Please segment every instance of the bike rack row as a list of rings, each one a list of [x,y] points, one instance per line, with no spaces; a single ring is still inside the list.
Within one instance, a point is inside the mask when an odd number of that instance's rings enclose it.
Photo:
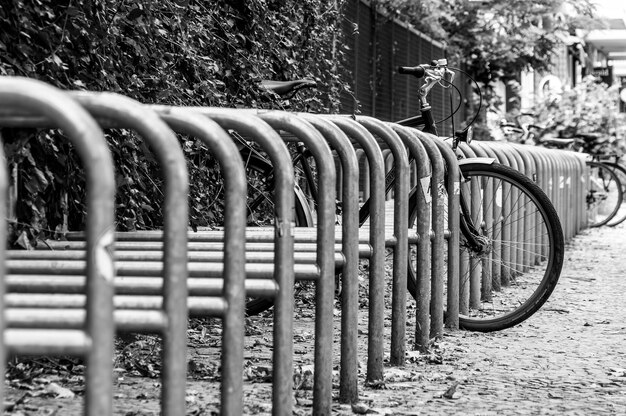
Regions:
[[[537,183],[545,192],[553,204],[561,220],[565,239],[571,239],[587,226],[586,207],[585,197],[588,186],[588,169],[585,163],[588,155],[580,153],[505,142],[487,142],[475,141],[469,146],[460,146],[465,157],[488,157],[496,159],[499,163],[509,166],[520,171]]]
[[[1,293],[5,293],[0,327],[5,335],[1,353],[85,355],[87,361],[85,414],[112,414],[112,376],[113,340],[116,331],[159,333],[163,335],[162,414],[179,415],[185,412],[186,334],[188,316],[212,316],[222,318],[221,413],[238,415],[243,412],[244,296],[274,296],[273,355],[273,414],[291,414],[293,405],[293,307],[295,279],[316,281],[313,414],[330,414],[332,398],[333,301],[336,269],[342,269],[342,294],[340,374],[340,401],[358,401],[358,259],[369,259],[369,287],[367,381],[384,380],[385,250],[393,247],[390,365],[403,365],[406,351],[406,279],[410,244],[416,245],[418,286],[415,347],[427,348],[431,338],[442,334],[444,327],[459,328],[459,194],[441,194],[439,188],[459,189],[458,161],[450,146],[439,139],[416,130],[371,118],[199,107],[148,106],[113,93],[63,92],[41,82],[15,77],[0,77],[0,126],[61,129],[78,149],[87,177],[88,222],[84,232],[68,234],[69,241],[46,243],[52,250],[6,251],[0,246]],[[136,131],[156,153],[165,181],[164,230],[126,233],[114,232],[113,209],[115,190],[113,166],[102,129],[122,128]],[[226,189],[225,223],[222,230],[189,232],[187,199],[188,175],[176,133],[191,135],[203,141],[220,162]],[[577,157],[563,158],[541,148],[532,150],[512,145],[475,143],[462,149],[466,156],[492,156],[538,178],[562,213],[584,194],[584,164]],[[259,143],[275,165],[275,226],[271,228],[245,228],[246,171],[227,130],[233,130]],[[316,228],[304,229],[293,227],[294,182],[292,162],[284,141],[287,137],[304,143],[316,159],[319,196]],[[369,226],[359,229],[358,166],[357,150],[367,157],[371,198]],[[385,159],[382,152],[392,152],[395,177],[393,225],[385,217]],[[415,230],[408,230],[410,154],[417,162],[413,168],[419,190],[414,195],[418,213]],[[568,237],[584,226],[584,205],[575,217],[566,215]],[[341,226],[335,229],[336,179],[343,208]],[[0,166],[0,192],[8,186],[6,166]],[[7,237],[4,223],[0,235]],[[444,304],[448,305],[444,324]]]

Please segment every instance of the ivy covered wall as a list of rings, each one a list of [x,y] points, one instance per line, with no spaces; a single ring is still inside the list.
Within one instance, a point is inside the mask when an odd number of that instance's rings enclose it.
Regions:
[[[209,2],[192,0],[134,1],[112,0],[0,0],[0,75],[15,75],[39,79],[64,89],[117,92],[146,103],[232,107],[256,107],[269,105],[267,96],[256,85],[262,79],[316,78],[321,87],[314,93],[292,102],[293,108],[324,112],[338,110],[340,93],[348,88],[340,69],[342,56],[340,18],[344,0],[309,0],[305,2],[281,0],[213,0]],[[41,230],[53,230],[63,224],[67,217],[69,229],[80,229],[84,220],[84,183],[78,159],[68,143],[57,132],[2,129],[0,134],[8,160],[17,173],[19,199],[16,209],[12,244],[20,234],[23,245]],[[117,168],[118,197],[116,213],[119,229],[151,228],[160,224],[161,181],[154,159],[140,140],[129,131],[108,131],[107,135]],[[210,205],[211,196],[220,190],[219,172],[204,146],[197,141],[181,138],[191,173],[191,221],[196,224],[219,223],[221,207]]]

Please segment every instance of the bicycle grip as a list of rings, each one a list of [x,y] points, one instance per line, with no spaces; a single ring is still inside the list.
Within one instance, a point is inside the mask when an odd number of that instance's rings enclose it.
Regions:
[[[425,75],[425,71],[424,67],[420,66],[410,67],[405,67],[401,66],[399,67],[398,68],[398,73],[403,74],[413,75],[419,78],[423,77]]]

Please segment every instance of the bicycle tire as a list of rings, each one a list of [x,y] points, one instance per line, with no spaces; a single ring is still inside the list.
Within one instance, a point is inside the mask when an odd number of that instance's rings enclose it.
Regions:
[[[588,189],[586,198],[587,210],[587,225],[590,227],[599,227],[608,224],[617,213],[623,201],[623,192],[622,185],[618,178],[609,165],[603,162],[591,161],[585,162],[589,168],[589,174]]]
[[[626,198],[623,197],[626,193],[626,169],[621,165],[617,163],[611,162],[602,162],[609,166],[612,171],[616,174],[618,179],[621,184],[623,198],[618,210],[616,213],[606,225],[610,227],[616,226],[622,223],[626,220]]]
[[[509,167],[498,164],[470,163],[460,166],[463,177],[460,194],[472,209],[472,221],[480,226],[483,237],[488,240],[489,251],[481,253],[473,252],[468,246],[464,232],[460,232],[460,283],[461,287],[459,324],[462,329],[485,332],[501,330],[517,325],[533,315],[547,301],[558,282],[564,260],[564,239],[560,221],[557,213],[549,199],[540,187],[523,174]],[[417,285],[414,264],[409,267],[408,290],[416,299]],[[417,210],[413,201],[410,208],[410,227],[414,227]],[[510,237],[513,232],[521,233],[519,243]],[[479,195],[480,198],[471,199],[471,195]],[[494,200],[485,200],[491,196]]]
[[[253,200],[260,197],[257,193],[267,193],[267,195],[271,195],[269,188],[273,186],[271,178],[273,174],[273,166],[269,162],[254,154],[243,152],[241,153],[245,163],[248,178],[254,178],[261,179],[262,185],[264,189],[259,189],[260,185],[249,186],[249,194],[248,198]],[[297,185],[294,190],[295,195],[294,208],[294,216],[295,226],[304,227],[309,227],[313,226],[313,215],[304,195]],[[274,302],[272,298],[267,298],[247,297],[245,307],[247,316],[257,315],[269,309],[273,306]],[[250,216],[254,217],[254,213],[248,212],[248,225],[268,225],[267,223],[259,224],[255,221],[251,221]],[[248,207],[255,205],[253,202],[248,204]],[[269,203],[272,198],[267,197]],[[252,189],[253,194],[249,195]],[[264,209],[268,209],[267,205]],[[269,211],[273,214],[273,210]]]

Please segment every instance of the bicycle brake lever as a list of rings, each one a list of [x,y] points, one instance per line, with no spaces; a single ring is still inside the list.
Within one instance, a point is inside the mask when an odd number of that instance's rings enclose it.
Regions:
[[[452,84],[452,81],[453,83],[455,73],[447,68],[446,66],[444,69],[444,74],[443,79],[447,82],[445,83]]]

